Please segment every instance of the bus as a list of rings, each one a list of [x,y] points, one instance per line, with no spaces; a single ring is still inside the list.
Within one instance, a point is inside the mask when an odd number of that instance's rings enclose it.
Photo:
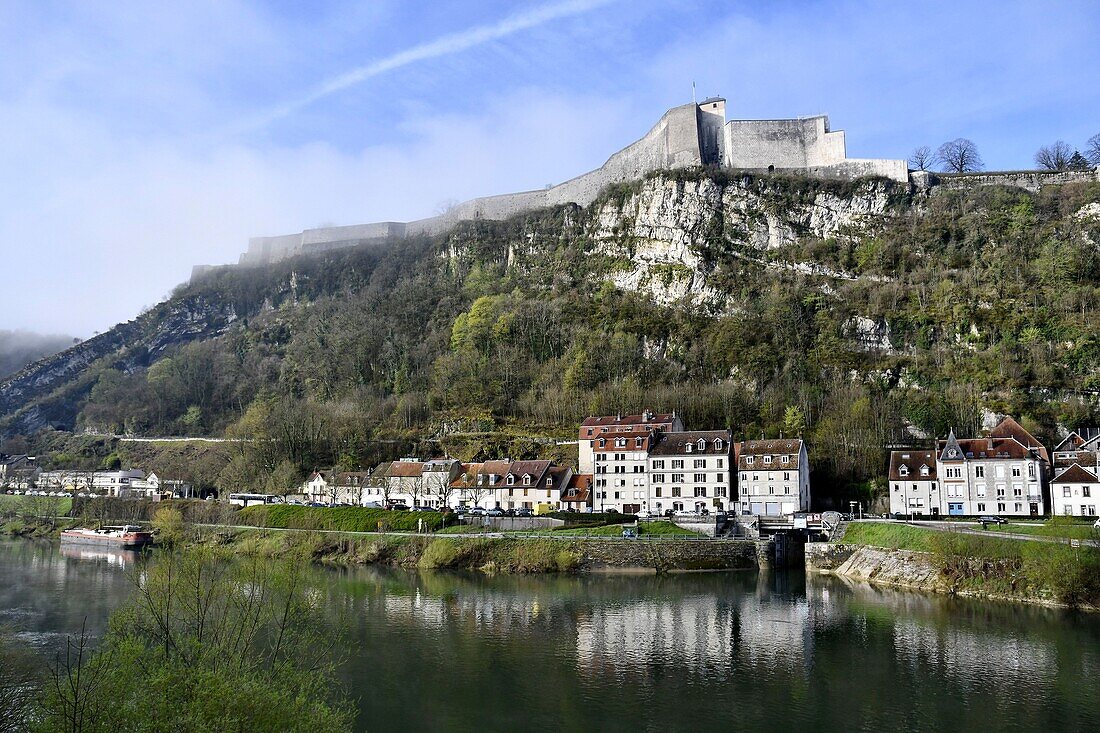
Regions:
[[[231,493],[228,498],[229,504],[237,506],[246,507],[254,505],[284,503],[283,497],[276,495],[248,493]]]

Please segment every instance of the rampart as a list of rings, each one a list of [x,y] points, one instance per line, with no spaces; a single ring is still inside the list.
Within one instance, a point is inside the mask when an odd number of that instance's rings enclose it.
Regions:
[[[725,99],[715,97],[669,109],[645,136],[610,156],[600,168],[545,189],[477,198],[460,203],[441,215],[406,223],[390,222],[311,229],[292,235],[253,237],[238,264],[256,266],[296,256],[419,234],[433,235],[445,232],[462,220],[501,220],[539,208],[568,204],[589,205],[609,185],[639,179],[654,171],[704,165],[722,165],[733,168],[764,171],[793,170],[820,177],[851,178],[875,175],[908,182],[908,171],[905,160],[846,159],[844,131],[831,131],[826,115],[784,120],[725,120]],[[201,266],[193,270],[196,277],[211,270]]]
[[[1051,171],[999,171],[964,173],[936,173],[925,171],[913,171],[912,176],[913,184],[919,189],[961,190],[986,185],[996,185],[1020,188],[1037,194],[1044,185],[1063,185],[1068,183],[1100,181],[1100,168],[1089,170]]]

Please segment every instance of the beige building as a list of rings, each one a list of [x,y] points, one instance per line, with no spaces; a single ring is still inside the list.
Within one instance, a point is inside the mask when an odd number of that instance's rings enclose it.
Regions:
[[[648,457],[648,493],[644,509],[655,514],[662,514],[668,510],[679,511],[712,512],[725,511],[735,499],[732,484],[734,442],[730,431],[685,431],[661,433],[656,437]]]
[[[591,448],[593,455],[593,510],[598,512],[615,511],[626,514],[637,514],[646,507],[649,493],[649,483],[647,475],[649,451],[656,441],[656,433],[649,429],[631,432],[611,432],[593,439]]]
[[[779,439],[744,441],[738,444],[736,451],[738,466],[738,506],[742,514],[776,516],[808,511],[810,507],[810,493],[808,455],[804,441],[798,438],[783,438]]]

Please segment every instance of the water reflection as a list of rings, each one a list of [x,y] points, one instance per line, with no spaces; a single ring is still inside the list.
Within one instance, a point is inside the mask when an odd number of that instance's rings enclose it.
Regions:
[[[139,558],[139,551],[114,548],[97,548],[84,545],[64,543],[60,545],[60,553],[63,557],[74,560],[101,562],[119,569],[125,570],[133,566]]]
[[[342,676],[360,703],[360,728],[388,730],[678,730],[688,725],[770,731],[780,726],[816,730],[1100,730],[1100,617],[1040,608],[962,601],[796,574],[741,573],[668,576],[491,577],[448,573],[414,574],[374,568],[338,570],[316,568],[308,580],[344,631]],[[73,630],[84,615],[101,627],[110,609],[123,601],[129,589],[124,568],[134,559],[58,552],[51,546],[0,542],[0,622],[16,626],[44,650],[57,641],[50,636]]]

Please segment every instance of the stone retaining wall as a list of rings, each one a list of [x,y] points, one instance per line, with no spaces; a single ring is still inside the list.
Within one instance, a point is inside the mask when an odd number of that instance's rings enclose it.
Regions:
[[[941,579],[939,569],[929,553],[899,550],[860,545],[821,543],[806,543],[806,571],[811,572],[831,573],[853,579],[940,592],[948,590]]]
[[[680,570],[717,570],[756,569],[770,565],[770,551],[771,543],[742,540],[651,541],[641,540],[587,540],[581,539],[571,546],[582,553],[582,566],[588,569],[611,568],[652,568],[659,571]]]

